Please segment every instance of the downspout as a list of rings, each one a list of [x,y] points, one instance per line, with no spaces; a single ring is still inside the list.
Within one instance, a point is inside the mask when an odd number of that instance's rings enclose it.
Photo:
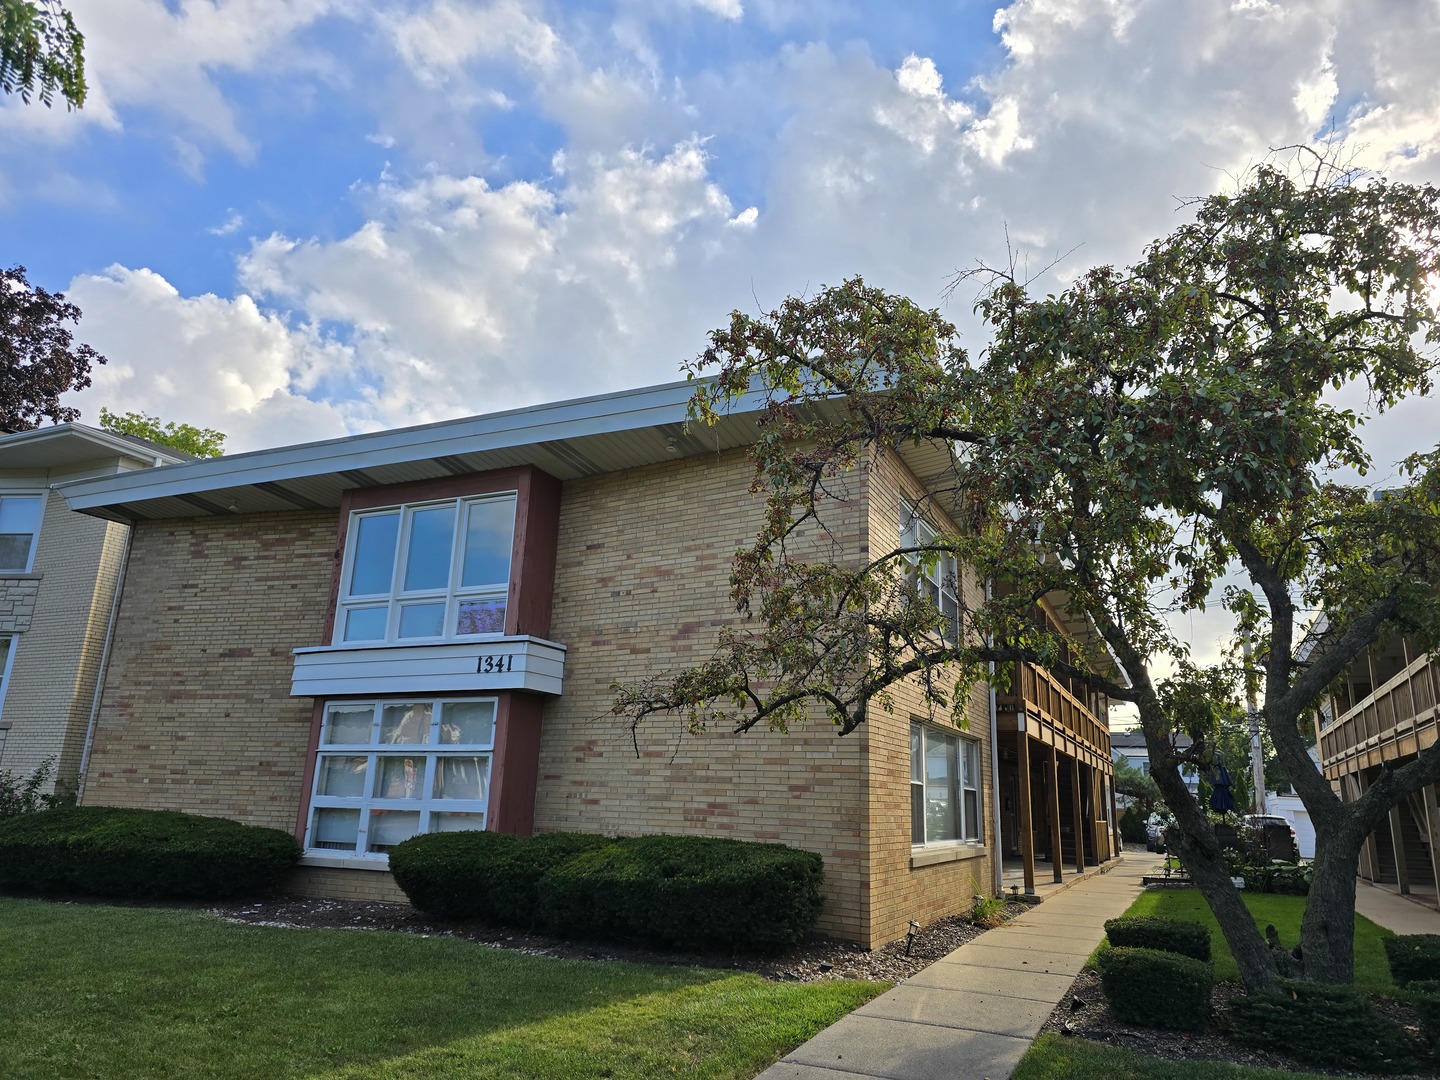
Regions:
[[[127,525],[109,616],[107,624],[87,728],[82,748],[82,755],[76,793],[77,801],[83,796],[88,774],[88,764],[97,723],[102,691],[105,679],[128,562],[133,535],[133,525]]]
[[[992,764],[992,813],[994,821],[995,846],[992,860],[995,896],[1004,896],[1001,823],[1000,784],[999,780],[1000,762],[998,747],[997,693],[995,687],[995,663],[992,659],[988,664],[989,706],[989,728]],[[992,581],[988,577],[985,583],[985,597],[987,604],[992,600]],[[994,638],[992,633],[987,639],[988,646],[994,648]]]

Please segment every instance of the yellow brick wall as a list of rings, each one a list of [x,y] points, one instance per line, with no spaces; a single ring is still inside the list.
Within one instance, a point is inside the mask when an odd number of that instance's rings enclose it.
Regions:
[[[722,730],[692,737],[671,717],[653,717],[638,730],[638,755],[626,720],[610,715],[611,681],[633,682],[674,672],[711,657],[721,627],[738,621],[729,594],[729,567],[736,548],[754,539],[762,500],[748,491],[752,467],[743,453],[733,451],[569,482],[562,496],[552,637],[568,646],[564,696],[546,703],[536,810],[537,829],[629,833],[688,833],[780,842],[820,853],[825,859],[827,901],[821,929],[865,941],[869,923],[862,787],[867,747],[864,730],[840,739],[823,717],[786,735],[758,729],[739,736]],[[863,472],[848,480],[852,504],[834,506],[827,516],[838,556],[856,559],[863,546]]]
[[[969,728],[959,733],[979,739],[982,768],[981,798],[986,844],[982,856],[911,869],[910,770],[909,727],[914,716],[942,730],[955,731],[947,711],[932,716],[917,685],[900,685],[893,692],[894,711],[873,710],[867,723],[870,753],[867,781],[870,891],[873,899],[872,933],[876,941],[894,940],[904,934],[911,919],[924,923],[970,908],[974,894],[994,894],[994,830],[988,687],[976,686],[968,696],[965,712]],[[898,548],[902,496],[916,503],[923,489],[896,455],[884,454],[873,464],[868,507],[872,558]],[[983,597],[981,584],[961,568],[966,607],[978,606]],[[936,526],[952,531],[954,527],[938,509],[925,505],[925,516]]]
[[[0,633],[15,633],[15,656],[0,718],[9,724],[2,767],[18,774],[29,773],[47,758],[55,758],[56,777],[68,784],[78,775],[84,736],[89,720],[110,611],[124,548],[126,527],[72,512],[61,495],[51,492],[46,500],[32,575],[0,579]]]
[[[289,696],[294,647],[321,644],[337,535],[336,511],[143,522],[136,526],[84,794],[85,803],[185,810],[293,831],[301,793],[313,701]]]
[[[296,895],[349,900],[378,901],[408,905],[408,899],[388,872],[373,870],[336,867],[301,866],[284,885],[284,892]]]

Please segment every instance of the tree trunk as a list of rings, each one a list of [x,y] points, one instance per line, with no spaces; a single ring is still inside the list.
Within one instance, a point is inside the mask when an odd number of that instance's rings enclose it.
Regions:
[[[1233,884],[1221,848],[1204,816],[1186,792],[1188,805],[1186,815],[1176,814],[1181,833],[1180,856],[1195,883],[1206,900],[1235,959],[1242,980],[1247,990],[1253,992],[1273,985],[1278,974],[1274,958],[1239,892]]]
[[[1356,838],[1354,829],[1325,830],[1317,827],[1316,852],[1313,876],[1302,919],[1300,945],[1306,978],[1326,983],[1347,984],[1353,982],[1354,972],[1353,956],[1356,885],[1356,868],[1363,837]]]

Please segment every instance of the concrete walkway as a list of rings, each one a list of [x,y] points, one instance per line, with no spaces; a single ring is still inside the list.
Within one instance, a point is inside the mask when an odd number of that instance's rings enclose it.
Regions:
[[[1161,856],[1130,852],[1113,864],[1107,872],[1086,877],[1001,927],[982,935],[834,1024],[760,1075],[762,1080],[1006,1080],[1102,938],[1104,921],[1122,913],[1141,891],[1141,877],[1160,865]]]
[[[1364,881],[1358,881],[1356,891],[1356,911],[1377,924],[1398,934],[1440,934],[1440,912],[1425,904],[1399,895],[1384,888],[1371,885]]]

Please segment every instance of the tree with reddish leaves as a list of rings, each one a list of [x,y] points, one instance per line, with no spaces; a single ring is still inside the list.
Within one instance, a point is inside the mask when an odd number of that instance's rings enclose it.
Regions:
[[[90,371],[93,364],[105,364],[106,358],[89,345],[75,342],[67,324],[77,323],[82,312],[61,293],[52,293],[28,282],[23,265],[0,271],[0,428],[10,432],[38,427],[42,422],[62,423],[77,420],[80,411],[60,404],[61,394],[91,386]]]

